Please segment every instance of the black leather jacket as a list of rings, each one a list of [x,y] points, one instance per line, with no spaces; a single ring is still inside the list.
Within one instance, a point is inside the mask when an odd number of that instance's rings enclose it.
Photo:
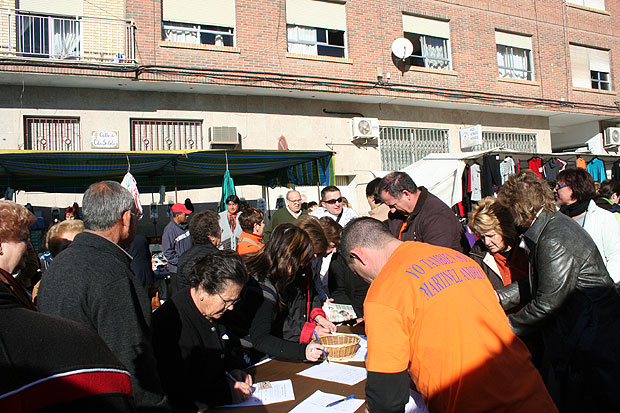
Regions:
[[[537,336],[542,338],[544,356],[549,362],[556,379],[546,383],[550,392],[560,411],[580,411],[615,412],[620,411],[620,395],[617,391],[617,385],[620,381],[620,297],[593,240],[574,220],[558,212],[541,214],[524,234],[524,239],[529,250],[530,269],[531,301],[518,311],[507,316],[513,331],[529,341]],[[513,283],[497,291],[502,302],[519,303],[519,285]]]
[[[509,316],[511,326],[517,335],[527,335],[549,322],[551,318],[567,316],[567,301],[577,292],[596,300],[601,294],[617,294],[598,250],[590,236],[575,221],[560,213],[542,213],[524,235],[525,242],[529,250],[531,291],[533,299],[519,311]],[[503,307],[510,308],[519,304],[520,296],[518,282],[497,290]]]

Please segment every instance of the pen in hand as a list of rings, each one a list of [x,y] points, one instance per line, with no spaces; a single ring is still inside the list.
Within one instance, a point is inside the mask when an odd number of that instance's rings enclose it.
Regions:
[[[316,332],[317,331],[313,331],[313,333],[316,339],[319,344],[321,343],[319,338]],[[321,350],[326,361],[329,363],[329,360],[325,351],[323,350]]]
[[[326,407],[331,407],[336,405],[340,403],[348,400],[356,398],[354,394],[339,400],[337,400],[326,405]]]

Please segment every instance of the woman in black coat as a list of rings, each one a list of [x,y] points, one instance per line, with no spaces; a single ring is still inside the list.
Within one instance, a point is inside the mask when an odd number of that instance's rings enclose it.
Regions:
[[[537,335],[542,339],[544,358],[551,368],[540,371],[560,412],[575,411],[620,412],[620,394],[617,390],[620,375],[620,297],[592,238],[572,219],[556,211],[553,194],[548,184],[530,170],[524,170],[506,181],[498,197],[499,201],[512,211],[516,225],[525,229],[523,236],[529,251],[531,300],[518,311],[507,316],[515,334],[530,340]],[[509,308],[520,302],[519,285],[513,283],[497,291],[502,305]]]
[[[235,368],[242,366],[242,361],[232,358],[225,327],[217,321],[228,310],[232,309],[237,302],[241,291],[248,278],[246,267],[237,253],[232,251],[220,251],[206,255],[195,262],[190,271],[188,279],[190,287],[181,290],[153,313],[153,343],[159,372],[164,390],[168,395],[173,408],[181,410],[195,410],[241,402],[251,395],[252,378],[242,371]]]

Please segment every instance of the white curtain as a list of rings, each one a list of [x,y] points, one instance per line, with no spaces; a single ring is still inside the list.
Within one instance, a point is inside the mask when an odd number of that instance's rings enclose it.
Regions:
[[[500,45],[497,46],[497,57],[498,61],[499,75],[503,77],[518,79],[531,80],[528,72],[529,70],[529,52],[528,50]]]
[[[61,59],[80,58],[80,37],[81,39],[80,21],[76,20],[62,19],[53,19],[52,49],[51,56],[55,58]]]
[[[317,38],[316,30],[314,28],[310,28],[295,26],[291,26],[287,28],[288,46],[288,50],[290,53],[311,55],[318,55]]]
[[[422,56],[424,55],[425,67],[439,69],[449,69],[449,64],[446,46],[446,42],[444,39],[428,36],[421,36],[420,41],[421,42]],[[447,60],[438,60],[435,58],[445,59]]]
[[[185,29],[179,27],[175,28],[165,27],[164,30],[164,35],[166,40],[172,42],[184,43],[195,44],[200,44],[200,40],[198,30]]]

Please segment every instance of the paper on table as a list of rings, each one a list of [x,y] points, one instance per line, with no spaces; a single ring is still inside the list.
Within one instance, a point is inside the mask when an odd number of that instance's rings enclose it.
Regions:
[[[326,393],[324,393],[318,390],[300,403],[292,410],[288,413],[321,412],[355,412],[364,402],[364,400],[356,399],[352,399],[344,401],[331,407],[325,407],[330,403],[344,398],[348,396]]]
[[[239,407],[264,405],[294,400],[295,398],[293,390],[292,381],[288,379],[286,380],[255,383],[253,387],[255,389],[251,397],[245,401],[241,403],[222,406],[220,407]],[[265,386],[261,386],[261,383],[270,383],[269,387]]]
[[[313,366],[296,374],[308,377],[323,380],[335,382],[349,385],[353,385],[358,383],[365,379],[367,374],[366,369],[362,367],[356,367],[334,362],[330,363],[325,361],[320,364]]]

